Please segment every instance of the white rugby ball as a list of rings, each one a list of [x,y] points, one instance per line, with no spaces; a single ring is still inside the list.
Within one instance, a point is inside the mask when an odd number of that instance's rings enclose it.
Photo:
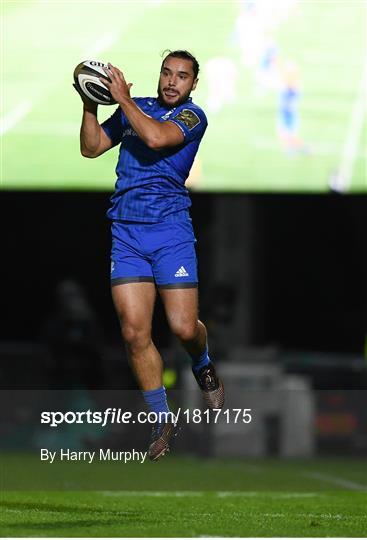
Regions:
[[[108,89],[99,79],[102,76],[110,81],[103,68],[108,66],[104,62],[92,60],[88,60],[77,65],[74,71],[74,79],[75,83],[81,92],[90,99],[95,102],[102,105],[114,105],[116,102]]]

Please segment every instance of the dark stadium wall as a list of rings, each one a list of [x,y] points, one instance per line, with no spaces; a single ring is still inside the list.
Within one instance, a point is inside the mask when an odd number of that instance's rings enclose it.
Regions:
[[[260,345],[274,344],[284,348],[341,352],[362,353],[366,330],[367,262],[366,197],[329,195],[319,196],[273,195],[229,195],[193,194],[192,215],[198,240],[200,267],[201,317],[229,326],[236,324],[243,327],[242,341],[244,345]],[[117,342],[120,338],[117,322],[111,303],[109,287],[109,223],[105,215],[108,204],[108,195],[104,193],[70,192],[3,192],[1,197],[3,290],[2,298],[3,316],[1,340],[30,341],[38,338],[55,305],[55,290],[60,281],[72,278],[82,285],[96,313],[106,339]],[[222,217],[221,226],[225,227],[226,215],[230,216],[237,238],[232,245],[230,266],[239,270],[226,276],[227,263],[220,259],[226,252],[225,237],[218,232],[218,211]],[[155,331],[161,343],[168,344],[170,339],[160,305],[155,325]],[[243,276],[244,295],[239,295],[241,280],[232,280],[232,275]],[[219,264],[222,273],[213,271]]]

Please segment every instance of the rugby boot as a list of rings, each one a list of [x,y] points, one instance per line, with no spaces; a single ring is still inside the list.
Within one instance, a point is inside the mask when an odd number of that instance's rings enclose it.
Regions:
[[[213,364],[210,361],[209,364],[200,369],[196,374],[193,368],[193,373],[202,392],[203,397],[206,404],[209,409],[221,409],[224,404],[224,387],[222,381],[217,377],[215,369]]]
[[[159,423],[157,422],[152,429],[151,437],[148,452],[149,459],[152,461],[157,461],[167,453],[170,451],[170,444],[173,438],[177,436],[178,430],[177,425],[172,422],[165,422]]]

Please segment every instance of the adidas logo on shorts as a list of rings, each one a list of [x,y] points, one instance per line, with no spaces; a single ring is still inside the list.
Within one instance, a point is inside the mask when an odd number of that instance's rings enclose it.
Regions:
[[[188,277],[189,275],[185,268],[182,265],[177,271],[175,274],[175,277]]]

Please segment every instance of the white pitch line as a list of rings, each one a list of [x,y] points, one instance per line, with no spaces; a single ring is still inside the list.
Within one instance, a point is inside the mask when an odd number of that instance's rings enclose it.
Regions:
[[[313,141],[310,146],[309,153],[305,156],[311,158],[321,156],[340,156],[340,145],[335,142],[317,142]],[[279,153],[284,152],[281,147],[279,142],[277,142],[273,139],[269,139],[264,137],[256,137],[252,142],[252,146],[255,150],[264,151],[271,151]],[[364,157],[364,153],[361,151],[356,154],[356,157],[360,158]],[[303,156],[300,153],[299,156]]]
[[[304,492],[306,493],[298,492],[300,493],[295,492],[292,492],[288,493],[279,493],[269,496],[273,499],[277,499],[275,500],[282,499],[305,498],[310,498],[322,497],[326,496],[322,493],[316,493]]]
[[[38,100],[40,102],[40,97],[52,91],[55,85],[54,85],[38,95],[38,99],[33,101],[29,100],[24,100],[16,105],[10,112],[0,119],[0,137],[16,126],[31,110]],[[118,33],[110,33],[104,35],[93,44],[91,48],[84,52],[83,57],[88,58],[92,58],[99,55],[105,50],[107,50],[118,40]],[[49,134],[49,124],[46,128],[46,133]],[[62,132],[63,136],[64,135],[69,133]],[[55,129],[57,132],[57,127],[55,124]],[[36,132],[40,134],[40,131]]]
[[[305,513],[292,513],[292,517],[296,517],[315,518],[323,519],[338,520],[352,518],[356,517],[353,515],[335,514],[327,513],[329,514]],[[266,517],[279,518],[286,518],[290,516],[285,513],[279,513],[275,512],[273,513],[267,513],[261,514]]]
[[[350,490],[361,491],[367,491],[367,485],[362,484],[332,475],[317,472],[317,471],[306,471],[301,475],[310,478],[327,482]]]
[[[119,36],[115,33],[110,32],[103,35],[89,48],[85,50],[82,56],[84,58],[92,60],[95,60],[97,56],[112,47],[117,41]]]
[[[27,100],[23,100],[23,101],[17,104],[15,108],[10,111],[10,112],[0,119],[0,135],[3,135],[10,130],[23,118],[28,114],[31,109],[33,105],[31,101]]]
[[[142,497],[179,497],[194,496],[201,497],[206,495],[206,492],[194,491],[103,491],[102,494],[103,496],[112,497],[127,497],[131,496]]]
[[[235,497],[247,497],[251,498],[252,497],[256,497],[260,495],[260,492],[255,492],[247,491],[249,492],[231,491],[219,491],[215,493],[216,496],[220,498]]]
[[[254,491],[187,491],[189,490],[181,491],[148,491],[105,491],[101,492],[103,496],[112,497],[128,497],[132,496],[141,497],[186,497],[190,496],[199,497],[204,497],[208,496],[208,493],[218,498],[237,497],[249,498],[263,496],[276,499],[283,498],[306,498],[323,497],[324,495],[319,493],[301,492],[278,493],[269,494],[268,492]]]
[[[363,76],[361,80],[358,92],[353,108],[342,154],[341,162],[337,173],[330,182],[330,187],[336,191],[345,192],[349,189],[351,181],[353,177],[354,167],[357,155],[366,112],[367,86],[367,56],[366,56]]]
[[[80,126],[80,122],[66,122],[68,121],[60,122],[36,121],[27,121],[27,122],[17,126],[16,129],[17,134],[28,135],[39,135],[62,136],[71,136],[75,137],[75,134],[79,133]]]
[[[252,497],[265,496],[265,497],[278,500],[279,499],[306,498],[324,497],[324,495],[319,493],[301,492],[285,492],[267,493],[256,491],[218,491],[214,493],[218,498],[236,497]]]

